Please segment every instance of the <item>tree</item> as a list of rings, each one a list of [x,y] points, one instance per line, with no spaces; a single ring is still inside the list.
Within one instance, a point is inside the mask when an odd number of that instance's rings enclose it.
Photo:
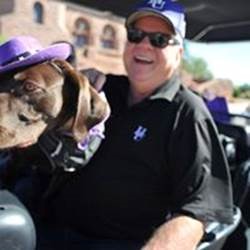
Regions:
[[[234,89],[234,97],[239,98],[243,98],[250,99],[250,84],[242,84],[244,85],[236,86]]]
[[[202,82],[207,81],[213,79],[213,75],[212,74],[208,68],[208,66],[205,60],[201,58],[190,56],[186,56],[182,61],[182,68],[193,76],[193,79],[198,82]]]
[[[5,42],[6,39],[0,34],[0,44],[4,42]]]

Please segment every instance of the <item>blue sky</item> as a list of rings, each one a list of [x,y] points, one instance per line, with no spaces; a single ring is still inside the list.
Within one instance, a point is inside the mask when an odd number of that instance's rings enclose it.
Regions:
[[[187,41],[187,48],[190,55],[203,58],[207,62],[209,70],[213,73],[214,77],[219,78],[225,78],[229,79],[233,81],[234,85],[240,85],[246,83],[250,84],[250,42],[245,42],[223,43],[198,43]]]

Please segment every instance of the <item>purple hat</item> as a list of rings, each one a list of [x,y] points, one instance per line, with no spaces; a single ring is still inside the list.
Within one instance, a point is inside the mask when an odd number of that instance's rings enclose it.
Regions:
[[[135,9],[128,17],[126,21],[126,27],[130,26],[131,25],[136,21],[141,18],[147,16],[157,16],[161,18],[171,25],[174,33],[176,36],[182,40],[184,39],[186,30],[186,24],[184,10],[182,6],[174,1],[175,0],[144,0],[137,5]]]
[[[70,55],[71,51],[69,44],[65,43],[58,43],[45,48],[42,47],[38,40],[33,37],[29,36],[17,36],[0,45],[0,74],[4,73],[24,67],[43,62],[48,60],[55,59],[66,59]]]

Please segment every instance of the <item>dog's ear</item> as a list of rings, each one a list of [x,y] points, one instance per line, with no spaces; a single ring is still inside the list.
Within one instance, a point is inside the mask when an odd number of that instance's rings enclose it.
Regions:
[[[77,109],[72,129],[73,134],[76,140],[78,137],[81,141],[85,137],[86,133],[94,126],[104,120],[109,112],[109,106],[107,102],[89,83],[88,79],[83,75],[79,75],[80,82],[78,82],[79,86],[79,91]],[[85,85],[86,89],[81,86]],[[84,112],[86,112],[85,114],[84,116]],[[87,99],[86,97],[87,94]],[[86,107],[87,104],[87,109]]]
[[[89,83],[88,79],[84,75],[77,71],[69,64],[65,61],[59,60],[55,60],[52,62],[61,68],[65,76],[65,85],[69,86],[68,92],[69,91],[73,92],[73,87],[76,91],[75,98],[69,101],[74,110],[74,115],[72,129],[72,133],[76,141],[81,141],[85,138],[87,134],[89,129],[103,120],[107,115],[109,108],[107,101],[105,101]]]
[[[89,84],[90,89],[91,99],[91,112],[87,119],[87,124],[88,128],[90,128],[104,120],[108,115],[110,112],[110,108],[108,103],[104,95],[102,97],[101,95],[97,90],[90,85]]]

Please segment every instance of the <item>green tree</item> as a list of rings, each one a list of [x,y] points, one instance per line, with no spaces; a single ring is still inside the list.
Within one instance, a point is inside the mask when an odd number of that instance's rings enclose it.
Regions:
[[[190,56],[186,56],[182,61],[182,68],[193,76],[193,79],[199,82],[202,82],[210,80],[214,77],[213,76],[211,72],[208,68],[208,66],[205,60],[201,58],[197,57]]]
[[[0,35],[0,44],[3,43],[6,39],[2,36],[4,35]]]
[[[238,86],[237,85],[234,89],[234,97],[239,98],[243,98],[250,99],[250,84],[245,83],[245,84]]]

